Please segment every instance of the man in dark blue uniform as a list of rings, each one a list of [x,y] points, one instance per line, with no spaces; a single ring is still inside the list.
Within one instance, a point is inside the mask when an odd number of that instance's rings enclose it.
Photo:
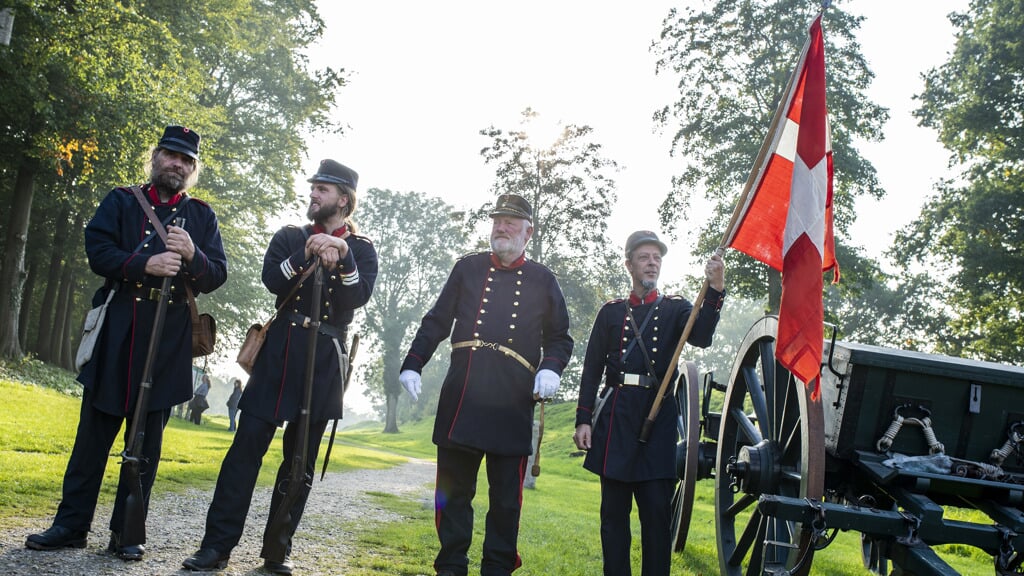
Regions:
[[[641,428],[649,412],[665,372],[672,369],[674,381],[677,367],[669,365],[693,307],[690,302],[678,296],[662,296],[656,288],[666,247],[652,231],[637,231],[627,239],[625,264],[633,283],[629,298],[610,301],[600,310],[592,330],[581,377],[574,441],[579,449],[588,451],[583,466],[601,477],[601,534],[605,576],[630,576],[630,515],[634,497],[637,503],[642,533],[642,575],[647,576],[668,576],[671,562],[670,503],[677,478],[675,464],[677,403],[663,401],[648,442],[639,442]],[[705,272],[709,287],[688,339],[687,343],[704,348],[711,344],[724,296],[724,264],[717,254],[706,263]],[[601,392],[603,407],[594,419],[598,390],[603,378],[606,385]]]
[[[347,362],[345,347],[347,330],[356,309],[366,304],[371,296],[378,271],[378,256],[370,240],[357,234],[351,217],[356,207],[357,172],[333,160],[323,160],[312,178],[308,216],[313,225],[284,227],[275,234],[264,257],[262,281],[283,307],[270,327],[238,406],[241,414],[233,441],[224,459],[208,514],[204,538],[198,551],[182,563],[185,568],[202,571],[223,568],[240,539],[263,458],[279,426],[297,421],[301,407],[308,345],[308,329],[314,281],[304,280],[289,300],[285,300],[318,256],[325,270],[321,302],[321,322],[317,342],[306,472],[307,481],[291,511],[289,538],[294,534],[302,515],[312,479],[321,438],[328,421],[342,417],[343,378]],[[290,476],[294,454],[302,448],[299,427],[288,425],[283,438],[284,459],[278,471],[276,487]],[[291,574],[294,565],[287,554],[284,558],[269,558],[263,550],[264,568],[276,574]],[[274,517],[284,494],[274,489],[267,523]]]
[[[561,374],[570,359],[573,342],[568,332],[569,318],[562,293],[553,273],[541,264],[525,259],[525,246],[533,231],[531,206],[521,196],[506,194],[499,197],[492,216],[491,251],[466,256],[456,263],[434,307],[424,317],[401,369],[400,381],[415,401],[421,391],[420,374],[442,340],[451,335],[451,364],[440,393],[433,435],[437,447],[436,524],[441,547],[433,565],[439,575],[466,576],[473,523],[472,503],[480,464],[486,455],[490,502],[481,565],[481,576],[507,576],[522,564],[517,548],[523,482],[532,445],[532,428],[535,400],[556,394]]]
[[[110,449],[123,422],[130,429],[156,312],[159,290],[164,277],[174,277],[165,321],[153,369],[140,474],[146,508],[160,459],[162,435],[172,407],[191,398],[192,322],[184,287],[187,283],[194,293],[210,293],[226,281],[227,266],[216,216],[208,204],[185,194],[196,182],[200,168],[198,156],[200,137],[196,132],[180,126],[168,126],[151,154],[149,165],[150,182],[140,188],[162,222],[166,222],[168,240],[165,246],[130,188],[116,188],[106,195],[85,230],[85,246],[91,269],[106,280],[93,297],[93,306],[103,304],[111,290],[115,290],[93,355],[77,377],[84,389],[77,435],[64,477],[62,497],[51,529],[27,537],[26,547],[38,550],[85,547]],[[129,485],[120,478],[110,524],[112,535],[108,549],[124,560],[141,560],[145,547],[119,545]]]

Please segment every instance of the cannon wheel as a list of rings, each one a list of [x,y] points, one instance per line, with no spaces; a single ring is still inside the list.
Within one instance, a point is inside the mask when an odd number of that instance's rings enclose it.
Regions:
[[[700,407],[698,382],[699,376],[697,365],[693,362],[686,362],[682,374],[682,380],[676,394],[678,409],[677,427],[680,439],[680,445],[677,449],[677,473],[679,481],[672,499],[671,535],[675,552],[682,552],[685,548],[692,511],[697,475],[699,449]]]
[[[824,481],[823,411],[819,400],[812,401],[807,387],[776,361],[774,352],[778,322],[775,316],[766,316],[754,324],[742,342],[730,379],[723,408],[716,463],[715,492],[716,536],[722,574],[732,576],[778,573],[807,574],[815,548],[811,533],[798,523],[787,522],[763,515],[756,506],[761,493],[821,500]]]

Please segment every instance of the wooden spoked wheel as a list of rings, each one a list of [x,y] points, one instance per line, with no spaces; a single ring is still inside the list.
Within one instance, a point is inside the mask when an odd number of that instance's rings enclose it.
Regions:
[[[723,407],[716,462],[715,491],[716,535],[722,575],[808,574],[815,545],[811,533],[799,523],[785,521],[763,514],[757,507],[759,495],[766,494],[821,500],[824,480],[823,411],[819,400],[812,402],[808,388],[775,360],[775,346],[778,321],[774,316],[766,316],[753,325],[741,345],[730,378]]]
[[[671,535],[675,552],[681,552],[685,548],[692,511],[697,475],[699,448],[700,406],[698,383],[699,375],[697,365],[693,362],[686,362],[682,369],[676,396],[678,411],[677,427],[680,439],[677,444],[676,457],[677,474],[679,481],[672,499]]]

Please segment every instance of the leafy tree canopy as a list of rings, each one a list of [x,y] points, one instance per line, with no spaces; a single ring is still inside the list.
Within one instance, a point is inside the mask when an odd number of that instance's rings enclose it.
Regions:
[[[925,90],[917,97],[922,104],[916,113],[922,125],[938,130],[941,141],[952,152],[952,162],[961,169],[961,178],[939,184],[936,194],[924,205],[919,219],[898,235],[898,242],[906,244],[904,250],[893,254],[908,267],[914,260],[950,272],[943,296],[953,316],[948,337],[941,342],[942,351],[1019,364],[1024,362],[1024,219],[1024,64],[1024,44],[1020,41],[1024,24],[1024,6],[1017,0],[974,0],[966,13],[951,15],[951,20],[958,28],[956,49],[944,65],[925,73]]]
[[[694,254],[708,255],[720,244],[735,203],[753,163],[807,35],[807,27],[820,4],[801,0],[718,0],[703,12],[692,8],[671,11],[664,21],[663,31],[653,47],[658,56],[657,73],[677,76],[680,98],[655,113],[654,119],[663,129],[673,130],[672,153],[684,159],[684,170],[673,179],[673,192],[659,207],[663,228],[671,231],[696,201],[713,204],[712,216],[699,231]],[[881,197],[883,193],[873,165],[859,154],[854,142],[879,140],[889,112],[869,100],[864,94],[874,76],[860,52],[855,33],[863,19],[832,7],[824,17],[828,101],[835,166],[835,224],[837,244],[849,243],[847,231],[855,218],[854,201],[858,196]],[[750,298],[762,298],[769,284],[769,308],[776,310],[779,292],[778,274],[738,253],[730,261],[730,292]]]

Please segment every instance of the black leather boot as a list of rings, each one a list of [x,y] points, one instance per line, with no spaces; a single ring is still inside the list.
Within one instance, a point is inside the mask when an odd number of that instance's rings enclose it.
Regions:
[[[229,554],[220,552],[211,548],[202,548],[185,560],[182,564],[184,568],[194,571],[210,571],[219,570],[225,568],[229,560]]]
[[[112,531],[110,540],[108,544],[107,551],[113,554],[119,558],[126,561],[138,561],[142,559],[145,552],[145,547],[143,544],[124,546],[120,545],[120,534]]]
[[[87,531],[82,531],[72,530],[58,525],[54,525],[43,532],[29,535],[26,540],[25,546],[30,549],[47,551],[65,548],[84,548],[87,543]]]

